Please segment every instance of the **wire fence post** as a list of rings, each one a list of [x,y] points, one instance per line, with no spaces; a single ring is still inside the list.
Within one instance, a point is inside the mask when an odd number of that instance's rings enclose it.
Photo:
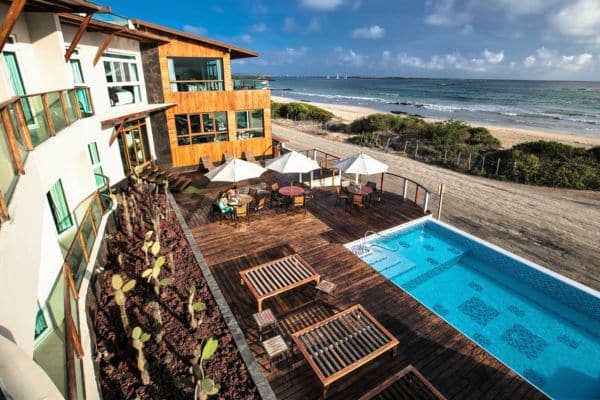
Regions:
[[[501,160],[502,159],[498,158],[496,168],[495,175],[498,176],[499,170]]]
[[[418,154],[418,150],[419,142],[417,139],[416,141],[415,153],[414,157],[417,158]]]
[[[407,150],[408,141],[406,139],[405,143],[403,153],[406,154]]]
[[[485,161],[486,157],[484,154],[482,157],[482,162],[481,173],[483,174],[485,170]]]
[[[469,152],[468,165],[468,169],[470,172],[471,168],[471,152]]]
[[[445,149],[444,156],[444,164],[448,163],[447,162],[447,157],[448,149]]]
[[[457,168],[460,168],[460,163],[462,152],[459,152],[457,158]]]

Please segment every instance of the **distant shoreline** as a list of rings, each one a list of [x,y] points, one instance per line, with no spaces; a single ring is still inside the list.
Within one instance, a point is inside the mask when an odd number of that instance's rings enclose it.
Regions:
[[[590,148],[588,147],[600,146],[600,138],[595,138],[587,136],[567,134],[563,133],[496,125],[483,124],[473,121],[464,121],[470,124],[477,126],[484,126],[496,137],[501,141],[503,148],[508,148],[520,143],[541,140],[554,141],[574,146]],[[383,111],[373,108],[360,106],[315,102],[311,101],[306,103],[309,103],[327,110],[333,113],[341,122],[348,123],[373,113],[387,113]],[[301,100],[279,96],[271,96],[273,101],[285,103],[290,102],[301,102]],[[429,121],[436,121],[432,118],[423,118]]]

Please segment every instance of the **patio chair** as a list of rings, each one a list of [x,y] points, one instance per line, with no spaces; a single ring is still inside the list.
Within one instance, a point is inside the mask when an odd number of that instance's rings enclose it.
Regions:
[[[364,196],[363,196],[359,194],[353,194],[352,197],[352,206],[358,208],[363,208],[365,207]]]
[[[211,218],[214,223],[218,217],[219,219],[219,223],[222,224],[224,218],[228,219],[228,216],[233,215],[231,211],[225,211],[221,210],[219,206],[215,203],[213,203],[212,208]]]
[[[349,206],[348,205],[350,198],[347,192],[343,191],[341,187],[337,186],[336,189],[336,201],[335,205],[337,206],[340,201],[343,201],[345,204],[345,206]]]
[[[249,149],[245,149],[244,152],[244,156],[246,160],[246,161],[251,162],[256,164],[261,165],[259,161],[256,160],[251,150]]]
[[[375,182],[369,181],[368,181],[366,185],[367,186],[373,189],[373,191],[370,195],[369,193],[368,200],[368,201],[370,205],[374,197],[377,202],[381,201],[380,191],[379,193],[377,190],[377,185]]]
[[[211,160],[210,156],[204,156],[206,157],[201,157],[201,164],[205,170],[210,171],[211,171],[216,168],[215,167]]]
[[[223,156],[225,160],[225,162],[231,161],[234,157],[231,153],[224,153]]]
[[[248,207],[245,205],[239,205],[234,207],[235,218],[236,222],[236,226],[237,226],[240,219],[245,217],[249,226],[250,222],[250,217],[248,211]]]
[[[293,199],[291,206],[292,210],[295,213],[298,208],[304,208],[304,215],[306,215],[307,210],[306,206],[306,202],[304,197],[303,195],[301,196],[294,196]]]
[[[265,196],[261,196],[256,202],[256,203],[252,209],[254,212],[258,213],[259,216],[262,220],[262,211],[264,211],[266,204],[266,198]]]

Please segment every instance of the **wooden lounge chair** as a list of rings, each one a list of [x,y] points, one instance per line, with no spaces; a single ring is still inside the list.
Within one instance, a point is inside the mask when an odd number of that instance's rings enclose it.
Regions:
[[[246,161],[251,162],[256,164],[261,165],[259,161],[256,160],[251,150],[249,149],[245,149],[244,152],[244,156],[246,160]]]
[[[211,171],[216,168],[215,167],[210,157],[208,156],[204,156],[206,157],[201,157],[201,163],[204,169],[208,171]]]
[[[225,160],[225,162],[227,162],[233,160],[234,156],[230,153],[224,153],[223,156]]]
[[[447,400],[413,365],[409,365],[390,377],[373,389],[361,396],[359,400],[384,400],[388,399],[403,400],[421,399],[426,400]]]

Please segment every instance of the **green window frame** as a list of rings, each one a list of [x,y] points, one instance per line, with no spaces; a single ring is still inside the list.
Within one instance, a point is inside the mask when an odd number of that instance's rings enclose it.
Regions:
[[[91,164],[94,165],[100,163],[100,159],[99,154],[97,147],[97,143],[96,142],[92,142],[88,144],[88,148],[90,159]]]
[[[96,181],[96,187],[102,187],[105,183],[104,175],[102,167],[99,162],[101,162],[96,142],[92,142],[88,144],[88,151],[90,159],[91,164],[93,168],[95,183]]]
[[[34,340],[38,338],[41,334],[47,330],[48,326],[44,313],[38,302],[36,304],[35,331],[34,329]]]
[[[59,179],[51,188],[47,193],[47,197],[58,233],[62,233],[73,226],[73,219],[69,210],[68,204],[65,196],[61,179]]]

